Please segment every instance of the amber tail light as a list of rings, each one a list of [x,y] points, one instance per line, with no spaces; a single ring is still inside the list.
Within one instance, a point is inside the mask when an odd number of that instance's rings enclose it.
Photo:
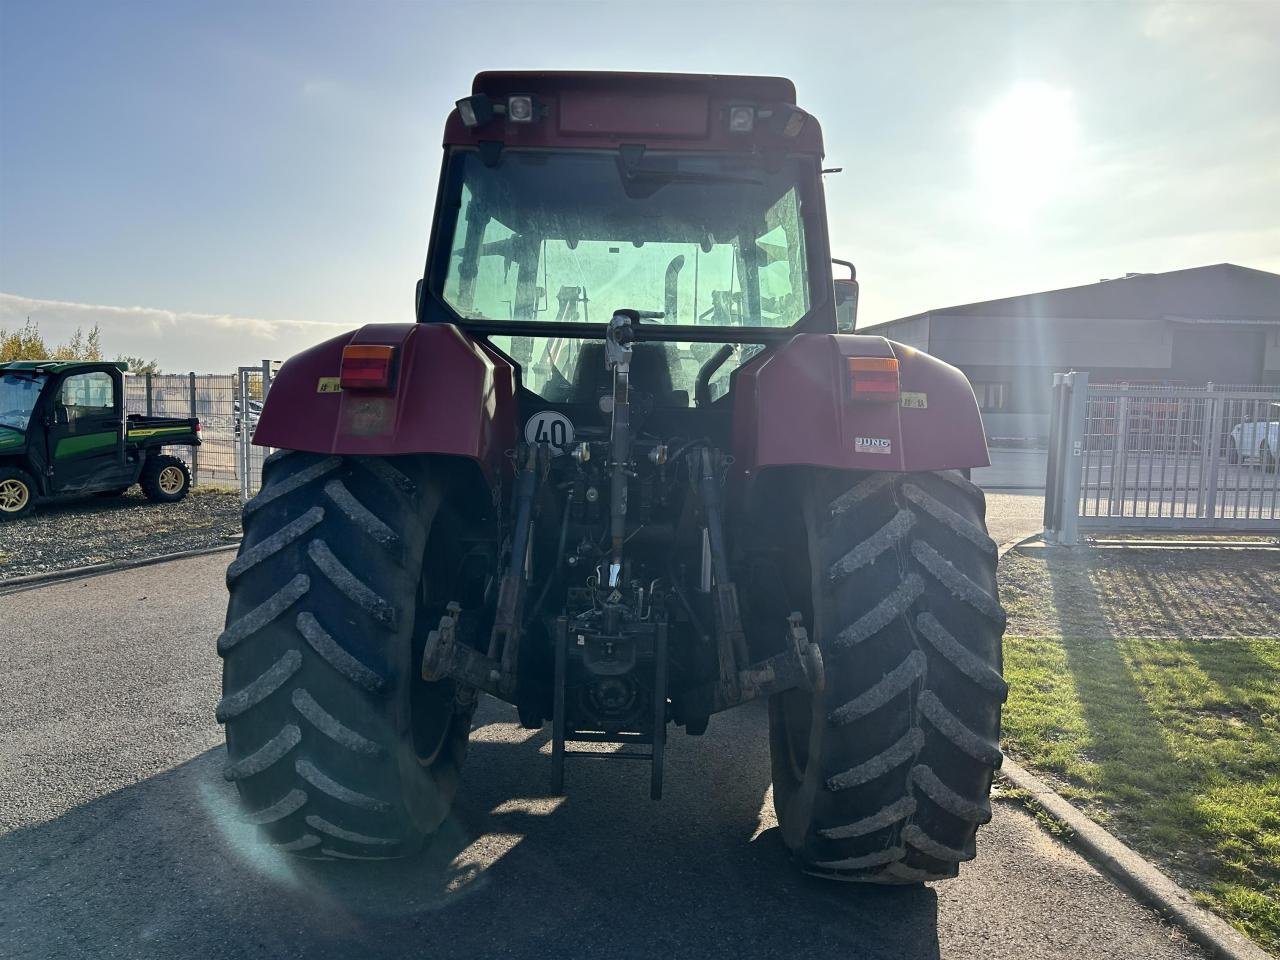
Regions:
[[[344,390],[353,389],[388,389],[391,383],[393,367],[394,347],[389,345],[364,345],[355,344],[345,347],[342,354],[340,370],[340,385]]]
[[[849,397],[853,402],[876,403],[897,403],[900,397],[899,362],[894,358],[864,357],[846,357],[849,386]]]

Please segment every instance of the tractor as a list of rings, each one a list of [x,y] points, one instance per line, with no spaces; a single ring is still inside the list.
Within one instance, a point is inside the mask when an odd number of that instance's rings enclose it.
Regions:
[[[191,486],[191,473],[183,459],[164,452],[164,447],[200,445],[200,422],[194,418],[173,418],[126,414],[124,407],[124,375],[129,367],[123,362],[79,361],[16,361],[0,363],[0,520],[15,519],[31,511],[38,500],[89,495],[114,497],[138,483],[148,500],[170,504],[185,498]]]
[[[647,762],[651,797],[660,799],[668,734],[702,735],[718,712],[767,699],[773,796],[782,839],[804,872],[850,881],[906,885],[951,877],[975,854],[976,828],[990,819],[989,789],[1000,760],[1002,610],[996,591],[997,547],[985,531],[985,499],[968,472],[990,461],[972,387],[957,369],[905,345],[854,332],[857,282],[833,271],[823,197],[822,133],[784,78],[623,73],[484,72],[449,115],[431,239],[412,323],[371,323],[286,361],[266,400],[253,442],[269,448],[259,494],[244,507],[244,541],[226,573],[231,601],[217,648],[225,663],[217,719],[226,727],[227,767],[248,818],[274,848],[305,858],[375,860],[413,855],[449,815],[480,694],[507,702],[524,728],[551,728],[547,789],[559,795],[579,756]]]

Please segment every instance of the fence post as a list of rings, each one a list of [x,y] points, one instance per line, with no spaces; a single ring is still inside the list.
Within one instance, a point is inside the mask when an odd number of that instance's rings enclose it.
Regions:
[[[237,458],[239,465],[239,476],[242,501],[246,501],[248,497],[248,472],[247,439],[249,426],[248,421],[248,402],[247,375],[250,368],[238,368],[237,375],[236,389],[239,400],[240,411],[239,420],[239,435],[237,439]]]
[[[1059,508],[1060,518],[1057,541],[1061,545],[1074,546],[1078,541],[1078,521],[1080,510],[1080,499],[1089,379],[1088,371],[1071,371],[1064,378],[1068,384],[1067,396],[1069,408],[1066,412],[1066,434],[1062,457],[1060,489],[1061,496]]]
[[[1213,385],[1211,381],[1207,386],[1207,393],[1205,417],[1205,430],[1201,445],[1202,464],[1207,457],[1208,467],[1207,489],[1202,516],[1208,520],[1210,526],[1217,526],[1217,503],[1222,432],[1222,409],[1226,401],[1213,396]]]
[[[1045,495],[1043,515],[1043,532],[1046,539],[1055,539],[1061,521],[1059,492],[1061,479],[1064,412],[1066,390],[1063,373],[1053,373],[1052,397],[1045,483]]]
[[[196,389],[196,375],[193,370],[189,375],[189,395],[190,417],[198,419]],[[192,463],[191,468],[193,485],[198,483],[199,477],[199,446],[193,446],[191,452]]]
[[[152,372],[145,372],[145,412],[148,417],[153,416]]]
[[[1127,485],[1127,473],[1130,397],[1123,391],[1118,399],[1116,413],[1117,428],[1112,453],[1112,466],[1109,491],[1107,516],[1124,516],[1124,492]]]

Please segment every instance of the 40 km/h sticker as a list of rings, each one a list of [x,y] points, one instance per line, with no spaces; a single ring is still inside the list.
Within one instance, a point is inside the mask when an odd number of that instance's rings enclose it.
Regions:
[[[546,410],[535,413],[526,423],[523,436],[528,444],[549,444],[554,455],[561,455],[574,440],[574,427],[568,417],[556,411]]]

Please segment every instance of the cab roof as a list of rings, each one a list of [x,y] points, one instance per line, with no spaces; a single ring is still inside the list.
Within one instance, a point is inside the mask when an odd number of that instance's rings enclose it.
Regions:
[[[24,360],[0,363],[0,373],[9,372],[33,372],[51,374],[57,374],[79,368],[109,366],[113,366],[125,373],[129,370],[128,363],[123,361],[66,361],[44,360]]]
[[[478,146],[487,142],[515,148],[615,149],[620,145],[642,144],[651,149],[733,151],[778,150],[822,156],[822,134],[817,120],[797,107],[794,83],[783,77],[598,71],[485,71],[474,76],[471,98],[485,98],[501,107],[510,97],[533,100],[533,118],[522,122],[508,122],[500,109],[497,116],[468,128],[455,108],[446,122],[444,141],[447,146]],[[749,107],[756,111],[757,123],[734,133],[728,126],[729,111],[736,107]],[[767,118],[803,114],[802,126],[784,138],[771,131]]]

